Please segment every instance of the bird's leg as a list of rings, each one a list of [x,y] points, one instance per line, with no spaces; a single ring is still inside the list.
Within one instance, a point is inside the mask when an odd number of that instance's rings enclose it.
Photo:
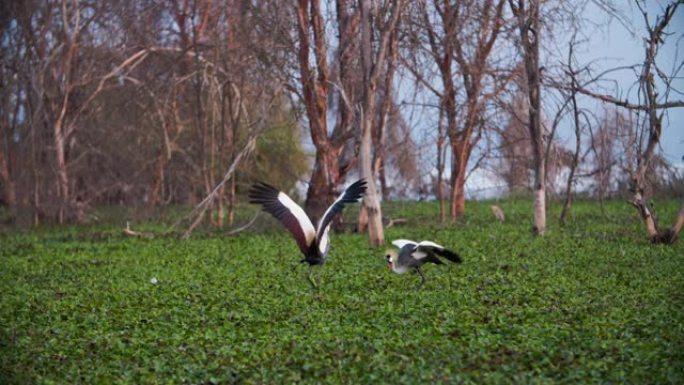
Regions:
[[[416,290],[420,289],[425,283],[426,281],[426,279],[424,275],[420,269],[421,268],[415,268],[416,272],[421,276],[421,283],[417,286]]]

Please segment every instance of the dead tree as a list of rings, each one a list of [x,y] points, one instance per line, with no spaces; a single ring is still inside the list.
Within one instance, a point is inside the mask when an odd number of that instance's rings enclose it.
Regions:
[[[570,91],[569,99],[571,103],[573,121],[574,125],[575,142],[575,146],[570,166],[569,177],[568,175],[565,191],[565,198],[562,210],[559,219],[561,225],[565,225],[565,220],[572,206],[572,187],[574,183],[575,175],[579,162],[581,147],[581,134],[582,130],[580,121],[581,113],[577,103],[576,92],[577,79],[578,71],[574,69],[573,62],[573,52],[575,41],[573,36],[573,41],[569,44],[567,68],[566,72],[570,79],[573,90]]]
[[[541,121],[540,69],[539,60],[540,20],[540,5],[539,0],[530,0],[528,4],[527,0],[509,0],[509,4],[513,14],[517,20],[520,40],[520,47],[525,67],[526,81],[525,87],[528,100],[528,127],[532,149],[534,169],[534,219],[533,230],[536,235],[543,235],[546,227],[546,208],[545,169],[543,135]]]
[[[428,2],[420,2],[418,10],[420,19],[416,22],[427,39],[429,50],[428,56],[438,70],[442,88],[438,91],[415,66],[410,66],[410,70],[419,81],[438,97],[441,113],[445,119],[445,129],[452,155],[450,185],[451,194],[450,217],[454,220],[462,218],[465,212],[465,183],[467,175],[467,166],[474,148],[482,137],[484,124],[480,124],[487,106],[506,86],[510,77],[506,75],[500,76],[491,58],[493,50],[504,26],[504,10],[505,0],[488,0],[480,2],[435,2],[431,9]],[[438,169],[442,167],[441,148],[444,139],[441,132],[438,132]]]
[[[647,120],[646,126],[647,140],[645,147],[638,154],[636,169],[632,176],[632,189],[633,197],[631,202],[638,211],[645,224],[649,237],[653,243],[675,243],[684,222],[684,204],[680,210],[673,226],[668,229],[660,229],[653,214],[648,208],[644,194],[647,175],[646,175],[661,137],[662,131],[662,119],[663,115],[658,113],[658,94],[656,90],[655,80],[657,68],[655,62],[659,46],[664,43],[664,31],[674,15],[678,6],[684,4],[684,0],[680,0],[667,6],[663,13],[656,18],[655,25],[651,25],[646,12],[642,7],[639,1],[636,2],[642,12],[647,30],[645,59],[640,79],[640,83]]]
[[[361,52],[364,87],[360,108],[361,136],[359,158],[360,156],[360,173],[368,183],[368,188],[363,200],[363,206],[367,213],[368,221],[369,240],[372,246],[378,246],[384,244],[384,233],[382,221],[382,214],[372,164],[373,158],[371,153],[373,126],[377,105],[377,88],[379,79],[385,67],[391,39],[396,39],[396,27],[405,2],[401,0],[395,0],[391,2],[391,9],[387,20],[383,20],[377,9],[372,9],[369,0],[361,0]],[[378,41],[373,48],[374,24],[379,24]]]
[[[659,49],[665,42],[667,36],[666,29],[673,18],[678,7],[684,4],[684,0],[673,2],[666,6],[661,14],[656,17],[653,25],[641,1],[634,0],[643,15],[647,35],[645,39],[645,54],[638,81],[640,102],[635,103],[609,95],[602,94],[589,90],[582,86],[574,87],[576,91],[608,103],[631,110],[644,113],[646,117],[642,125],[637,125],[634,137],[635,157],[634,166],[630,171],[630,188],[632,196],[630,202],[637,210],[644,223],[648,236],[652,243],[660,243],[671,244],[675,242],[684,223],[684,205],[683,203],[672,226],[668,228],[659,227],[656,217],[647,203],[648,199],[647,192],[649,174],[662,133],[662,125],[663,111],[669,108],[684,107],[684,101],[680,100],[670,101],[667,97],[670,93],[672,76],[667,76],[656,64],[656,57]],[[661,77],[667,89],[665,93],[665,100],[660,100],[655,79]]]

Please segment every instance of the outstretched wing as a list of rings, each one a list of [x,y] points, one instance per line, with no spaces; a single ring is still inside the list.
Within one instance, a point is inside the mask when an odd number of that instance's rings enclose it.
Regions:
[[[293,236],[302,252],[307,254],[314,240],[316,235],[314,227],[311,221],[302,208],[293,201],[289,196],[272,186],[265,183],[258,183],[253,185],[249,192],[250,203],[260,204],[264,210],[282,222]]]
[[[392,241],[392,244],[401,250],[404,246],[408,245],[412,245],[416,246],[419,245],[415,242],[410,240],[402,239],[398,239],[400,240],[396,240]]]
[[[317,236],[319,240],[322,239],[327,232],[329,226],[332,220],[337,214],[341,212],[347,203],[354,203],[359,201],[362,197],[366,190],[366,182],[364,179],[360,179],[349,186],[343,192],[324,213],[319,222],[317,230]]]
[[[423,258],[427,256],[435,254],[446,258],[451,261],[455,263],[461,263],[462,261],[461,257],[456,253],[447,249],[442,246],[430,241],[422,241],[417,244],[416,250],[413,252],[414,258]]]

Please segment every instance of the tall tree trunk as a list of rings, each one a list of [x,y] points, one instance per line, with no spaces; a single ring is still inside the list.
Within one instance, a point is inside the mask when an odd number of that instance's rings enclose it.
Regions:
[[[579,155],[581,144],[581,137],[579,132],[576,132],[576,145],[575,150],[570,168],[570,172],[567,181],[565,193],[565,199],[562,211],[559,220],[561,225],[565,225],[565,221],[567,216],[571,209],[573,196],[572,190],[572,186],[574,182],[574,178],[579,161]]]
[[[54,138],[57,179],[59,203],[57,218],[59,224],[64,224],[66,221],[66,217],[70,204],[69,177],[67,167],[66,157],[65,140],[61,124],[56,124],[54,130]]]
[[[316,154],[314,166],[306,196],[305,208],[312,220],[316,221],[335,198],[335,189],[341,181],[343,174],[339,166],[339,159],[341,144],[333,143],[329,136],[327,126],[327,116],[328,106],[327,102],[330,79],[328,64],[325,27],[320,5],[320,0],[298,0],[296,9],[299,46],[298,51],[298,60],[304,103],[306,110],[312,141],[316,149]],[[310,57],[311,40],[309,36],[313,34],[313,46],[314,58]],[[312,71],[311,63],[315,63],[315,67]]]
[[[451,139],[452,159],[451,194],[450,217],[454,221],[463,219],[465,212],[465,181],[467,169],[467,162],[463,159],[468,159],[470,150],[467,144],[455,139]]]
[[[544,179],[545,170],[544,161],[540,161],[535,166],[534,208],[534,221],[533,230],[536,235],[544,235],[546,226],[546,212],[545,199],[546,195]],[[538,157],[535,155],[535,162]]]
[[[390,39],[396,38],[395,29],[404,3],[399,0],[393,0],[391,14],[386,24],[380,31],[379,41],[374,51],[373,46],[373,22],[374,16],[371,7],[370,0],[362,0],[360,5],[361,13],[361,59],[364,83],[363,97],[361,111],[361,135],[360,156],[361,176],[366,179],[368,186],[363,201],[368,217],[369,240],[372,246],[378,246],[384,244],[384,233],[382,221],[382,215],[373,170],[373,160],[371,149],[373,138],[373,125],[376,111],[377,83],[382,70],[387,70],[385,66],[388,51],[392,51]],[[388,95],[391,90],[385,90]]]
[[[668,24],[672,18],[678,6],[684,3],[680,1],[669,4],[664,11],[663,15],[656,17],[656,26],[647,26],[649,35],[647,41],[644,63],[640,79],[641,91],[644,96],[648,122],[647,126],[647,145],[643,152],[638,154],[636,171],[632,178],[633,197],[631,202],[637,209],[644,223],[651,242],[673,244],[676,240],[684,222],[684,204],[680,210],[674,224],[670,229],[660,231],[655,217],[646,204],[645,194],[647,181],[647,174],[656,149],[659,144],[662,132],[662,113],[658,114],[658,93],[656,89],[654,67],[659,44],[663,43],[662,36]],[[647,13],[641,8],[642,13],[647,20]]]
[[[232,177],[229,186],[229,190],[227,198],[227,218],[228,226],[233,226],[235,217],[236,197],[236,185],[235,181],[236,177]]]
[[[573,42],[569,45],[568,64],[568,68],[570,75],[573,89],[570,96],[573,113],[575,140],[575,149],[570,167],[570,171],[566,185],[565,200],[559,220],[561,225],[565,225],[565,219],[571,208],[572,204],[572,187],[576,170],[578,166],[581,147],[581,133],[580,112],[577,104],[575,87],[577,86],[576,77],[576,73],[573,67],[572,61],[573,57],[574,37],[573,38]]]
[[[541,118],[540,83],[539,70],[539,41],[541,32],[539,20],[540,14],[540,7],[539,0],[530,0],[528,7],[523,0],[509,0],[513,13],[517,18],[526,75],[526,88],[528,99],[528,129],[530,136],[534,167],[534,197],[533,232],[538,235],[543,235],[546,227],[545,186],[545,169],[543,135],[540,118]]]
[[[444,124],[444,108],[442,107],[439,112],[438,135],[436,143],[437,148],[437,198],[439,202],[440,222],[445,224],[446,218],[445,198],[444,185],[445,154],[445,146],[446,136]]]
[[[150,208],[156,207],[159,203],[161,199],[161,195],[162,187],[164,176],[164,170],[167,163],[166,151],[162,151],[158,156],[155,166],[155,170],[153,179],[152,184],[150,190],[150,194],[148,204]]]
[[[362,202],[368,218],[369,241],[372,246],[379,246],[384,244],[384,231],[382,221],[382,215],[376,187],[376,180],[373,170],[371,149],[373,136],[373,124],[375,112],[376,82],[378,77],[373,75],[373,66],[378,66],[384,63],[373,60],[372,41],[372,16],[369,0],[361,0],[361,46],[362,66],[364,74],[364,80],[363,103],[361,121],[362,134],[359,154],[362,177],[367,181],[367,189]]]
[[[342,175],[339,168],[339,155],[337,151],[327,150],[317,150],[314,167],[308,189],[305,204],[305,209],[315,224],[327,208],[336,198],[337,193],[336,188],[341,182]]]
[[[368,182],[366,192],[363,200],[363,204],[368,216],[368,223],[369,239],[372,246],[379,246],[384,244],[384,233],[382,221],[382,214],[375,182],[375,177],[373,173],[371,149],[372,137],[371,132],[372,116],[364,116],[363,121],[363,134],[361,142],[360,151],[361,175]]]
[[[3,199],[7,205],[8,213],[8,219],[10,223],[14,223],[16,220],[17,208],[16,193],[16,189],[14,181],[10,171],[9,163],[11,158],[9,150],[6,157],[4,151],[0,150],[0,181],[2,181],[3,189]],[[8,148],[8,146],[3,146],[3,149]]]
[[[4,182],[4,199],[8,209],[8,219],[10,223],[15,223],[17,219],[17,210],[16,187],[14,181],[10,179]]]

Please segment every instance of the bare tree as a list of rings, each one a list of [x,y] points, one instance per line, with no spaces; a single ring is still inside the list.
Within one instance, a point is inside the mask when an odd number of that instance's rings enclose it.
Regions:
[[[540,23],[540,5],[539,0],[529,0],[529,4],[526,0],[509,0],[510,7],[517,21],[520,37],[520,47],[525,66],[526,82],[526,92],[528,100],[528,126],[532,148],[534,167],[534,221],[533,232],[538,235],[543,235],[546,228],[546,206],[545,169],[543,135],[541,121],[540,72],[539,57]]]
[[[327,126],[329,89],[331,82],[328,52],[328,41],[320,0],[298,0],[296,8],[298,47],[298,64],[301,86],[301,97],[305,107],[312,140],[316,150],[314,166],[306,198],[306,209],[314,219],[321,215],[324,209],[335,199],[337,187],[342,183],[353,162],[341,163],[341,155],[347,141],[352,135],[351,122],[347,105],[342,110],[345,118],[339,128],[330,133]],[[351,38],[354,27],[343,29],[345,33],[339,37],[343,47]],[[346,2],[339,2],[338,11],[346,8]],[[339,13],[338,17],[346,21],[347,13]],[[346,74],[347,68],[343,64],[340,74]],[[313,48],[312,45],[311,36],[313,36]]]
[[[573,89],[570,93],[569,98],[571,104],[575,138],[575,147],[573,153],[565,190],[565,198],[562,210],[559,219],[561,225],[565,224],[566,217],[570,211],[572,206],[572,189],[574,182],[576,171],[580,160],[581,142],[582,137],[581,112],[577,102],[575,87],[578,83],[577,79],[578,71],[574,68],[573,61],[574,59],[573,52],[575,45],[575,37],[569,44],[568,52],[567,67],[566,72],[570,79]]]
[[[364,87],[360,109],[361,114],[360,171],[362,176],[369,184],[363,200],[363,204],[368,216],[368,222],[369,240],[372,246],[378,246],[384,244],[384,233],[382,221],[382,214],[376,184],[371,150],[373,139],[373,126],[377,105],[377,92],[378,82],[386,64],[387,56],[391,45],[390,40],[397,38],[395,30],[405,2],[401,0],[395,0],[391,2],[391,9],[385,21],[380,15],[380,10],[371,8],[370,0],[361,0],[361,52]],[[373,46],[374,24],[380,24],[377,32],[378,41],[374,50]]]
[[[645,129],[647,137],[646,144],[638,154],[636,169],[632,176],[632,188],[634,195],[631,202],[638,210],[644,222],[651,241],[655,243],[675,243],[684,222],[684,204],[675,222],[671,228],[664,230],[660,230],[654,216],[648,208],[644,194],[647,172],[653,159],[656,148],[659,143],[662,132],[662,114],[658,114],[658,95],[656,89],[655,80],[657,68],[655,63],[655,59],[659,48],[663,41],[663,35],[665,30],[675,13],[679,5],[684,4],[683,0],[671,3],[665,9],[662,15],[656,16],[655,25],[651,25],[646,11],[642,8],[641,3],[636,1],[642,12],[647,30],[646,47],[645,57],[640,82],[641,89],[644,99],[644,105],[648,118]]]
[[[454,220],[463,217],[465,210],[465,186],[468,162],[474,148],[482,137],[482,130],[485,111],[488,106],[506,86],[511,76],[497,67],[492,52],[504,26],[504,10],[505,0],[488,0],[481,2],[434,3],[432,8],[425,2],[420,2],[418,9],[420,16],[418,23],[426,36],[429,49],[429,56],[439,71],[442,89],[437,90],[415,65],[409,67],[412,73],[439,98],[440,108],[445,118],[446,135],[448,136],[452,157],[450,185],[451,195],[450,217]],[[438,171],[443,168],[441,156],[442,135],[438,132]],[[462,115],[459,123],[459,105],[463,107]],[[464,92],[458,91],[461,84]]]
[[[672,101],[667,99],[670,94],[672,75],[668,76],[656,65],[656,58],[659,49],[665,42],[667,36],[666,29],[673,18],[678,7],[684,4],[684,0],[673,1],[663,9],[662,14],[656,16],[653,25],[641,0],[634,0],[643,17],[647,35],[645,39],[645,54],[638,81],[640,103],[634,103],[608,95],[602,94],[589,90],[584,87],[575,87],[578,92],[608,103],[631,110],[646,113],[645,121],[641,124],[637,124],[633,142],[635,150],[634,154],[635,160],[629,170],[631,180],[630,187],[632,195],[630,202],[637,210],[645,225],[648,236],[653,243],[675,243],[684,222],[684,204],[680,210],[674,223],[670,228],[663,229],[659,228],[655,215],[647,205],[647,192],[649,176],[662,133],[662,120],[663,114],[658,111],[676,107],[684,107],[684,101],[678,100]],[[665,92],[658,92],[656,81],[658,77],[666,87]],[[683,67],[678,66],[676,72]],[[659,96],[664,94],[664,100]]]

